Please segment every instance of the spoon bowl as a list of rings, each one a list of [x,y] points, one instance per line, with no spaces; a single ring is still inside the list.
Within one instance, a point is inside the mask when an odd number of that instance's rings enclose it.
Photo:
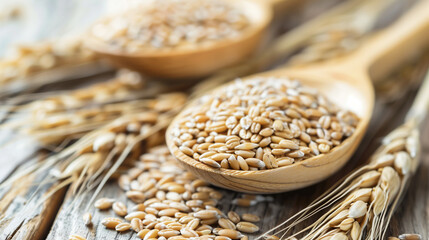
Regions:
[[[370,76],[383,76],[413,54],[415,49],[421,49],[428,45],[427,31],[429,33],[429,16],[426,11],[429,6],[429,1],[421,1],[410,10],[394,24],[372,38],[356,51],[347,57],[320,64],[315,64],[304,67],[287,68],[254,75],[243,79],[245,81],[256,76],[268,77],[266,76],[279,77],[299,80],[305,86],[314,88],[342,109],[351,111],[358,115],[360,120],[353,134],[327,153],[296,162],[291,165],[267,170],[247,171],[224,169],[214,169],[186,155],[174,144],[172,132],[173,128],[186,112],[186,108],[174,119],[166,133],[167,145],[172,153],[184,167],[197,176],[217,186],[241,192],[252,193],[274,193],[288,191],[308,186],[321,181],[340,169],[348,160],[357,148],[365,133],[371,117],[374,105],[374,92]],[[213,95],[231,82],[228,83],[212,91]],[[188,105],[191,107],[196,104],[196,99]]]
[[[323,68],[310,71],[306,70],[290,69],[280,70],[254,75],[260,77],[274,77],[294,79],[298,79],[305,86],[317,89],[323,95],[343,109],[352,111],[359,116],[360,120],[354,133],[338,146],[334,148],[327,154],[323,154],[300,161],[296,162],[292,165],[266,170],[248,171],[225,169],[215,169],[188,156],[179,150],[171,137],[172,126],[174,126],[176,121],[181,118],[183,113],[179,114],[172,123],[167,131],[167,144],[170,150],[183,166],[197,176],[217,186],[237,191],[249,193],[275,193],[293,190],[305,187],[321,181],[331,175],[343,166],[355,151],[366,131],[371,115],[374,103],[374,99],[372,87],[369,80],[364,81],[368,84],[360,84],[356,86],[356,82],[363,81],[355,76],[351,76],[338,71]],[[233,83],[229,83],[214,90],[213,94],[228,85]],[[196,104],[196,99],[188,105],[191,107]],[[249,76],[241,80],[251,79],[255,76]]]
[[[87,40],[87,46],[96,53],[108,59],[116,65],[132,69],[158,78],[175,80],[184,79],[193,79],[202,77],[210,74],[222,68],[232,65],[241,61],[256,51],[259,47],[264,38],[264,34],[273,16],[271,6],[261,1],[247,0],[232,0],[227,2],[242,11],[249,21],[249,26],[245,29],[236,37],[223,39],[216,41],[199,44],[191,47],[181,48],[182,47],[163,49],[145,49],[131,53],[113,48],[106,43],[90,34]],[[104,19],[99,22],[107,21],[109,19]]]

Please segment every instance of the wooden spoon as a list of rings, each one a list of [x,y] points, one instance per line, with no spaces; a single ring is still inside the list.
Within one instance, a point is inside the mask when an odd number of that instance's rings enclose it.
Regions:
[[[329,153],[320,155],[283,167],[268,170],[250,171],[223,169],[214,169],[182,153],[173,142],[171,131],[177,120],[181,118],[186,110],[179,114],[170,126],[166,133],[167,144],[170,150],[183,166],[199,177],[217,186],[237,191],[249,193],[272,193],[288,191],[308,186],[321,181],[334,173],[346,163],[358,146],[365,133],[372,114],[374,103],[374,92],[370,76],[381,75],[391,70],[412,53],[418,51],[429,42],[429,15],[427,11],[429,7],[429,1],[421,1],[392,26],[381,32],[350,56],[324,64],[317,64],[304,68],[289,68],[266,72],[248,77],[243,80],[261,76],[285,77],[300,80],[303,85],[315,88],[341,108],[352,111],[360,117],[360,121],[353,135],[348,138]],[[213,91],[217,91],[227,85],[224,85]],[[191,107],[197,101],[190,103]]]
[[[235,38],[220,40],[204,46],[197,46],[194,48],[164,50],[142,51],[134,53],[128,53],[124,51],[114,49],[106,43],[90,35],[85,44],[91,49],[100,55],[110,59],[114,64],[142,72],[146,74],[165,79],[191,79],[201,77],[209,74],[224,67],[232,65],[241,61],[245,58],[254,53],[261,43],[266,29],[271,21],[273,13],[270,4],[262,1],[248,0],[229,0],[228,3],[232,4],[238,8],[243,10],[250,22],[250,26],[239,36]]]

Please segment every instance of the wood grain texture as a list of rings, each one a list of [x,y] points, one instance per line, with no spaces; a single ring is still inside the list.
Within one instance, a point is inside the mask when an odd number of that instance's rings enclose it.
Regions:
[[[61,189],[42,202],[40,201],[46,198],[49,194],[57,185],[56,183],[51,183],[40,185],[47,173],[31,177],[23,178],[15,183],[11,188],[5,189],[0,189],[0,194],[1,198],[0,205],[0,239],[44,239],[49,230],[52,223],[64,197],[66,189]],[[30,160],[34,162],[45,157],[40,155]],[[31,198],[35,199],[35,201],[26,201]]]

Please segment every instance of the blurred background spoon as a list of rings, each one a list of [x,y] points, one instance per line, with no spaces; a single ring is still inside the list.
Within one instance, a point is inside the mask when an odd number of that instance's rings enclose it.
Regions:
[[[117,65],[141,72],[153,76],[163,79],[194,79],[208,75],[222,68],[238,63],[258,50],[264,38],[264,36],[273,16],[272,8],[270,2],[266,2],[254,0],[235,0],[226,2],[233,7],[241,11],[245,16],[249,22],[249,26],[236,36],[229,38],[220,39],[207,44],[202,45],[197,44],[188,48],[184,48],[154,49],[143,49],[131,52],[112,48],[109,44],[90,34],[87,40],[87,46],[98,54],[107,58]],[[113,18],[120,19],[123,15],[120,14],[108,17],[100,21],[100,24]]]

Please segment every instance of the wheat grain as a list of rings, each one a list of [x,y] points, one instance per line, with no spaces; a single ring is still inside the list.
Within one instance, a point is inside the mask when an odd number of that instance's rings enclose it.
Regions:
[[[22,99],[23,104],[10,107],[9,122],[0,125],[1,128],[12,129],[26,135],[30,135],[42,143],[48,145],[57,144],[67,138],[90,131],[105,124],[110,120],[117,118],[121,115],[140,109],[148,108],[148,101],[141,100],[134,102],[135,106],[128,103],[113,103],[117,101],[134,98],[137,93],[141,92],[143,85],[143,81],[136,73],[127,71],[120,71],[117,77],[104,83],[98,83],[86,88],[53,94],[40,94],[41,99]],[[29,103],[25,103],[29,100],[34,100]],[[39,97],[36,94],[34,98]]]
[[[401,234],[398,238],[401,240],[420,240],[422,239],[421,235],[417,234]]]
[[[218,220],[218,222],[219,226],[225,229],[234,229],[235,231],[236,227],[235,224],[230,220],[225,218],[222,218]]]
[[[244,236],[241,232],[236,230],[238,226],[245,232],[255,232],[260,229],[251,222],[241,222],[236,228],[236,223],[240,223],[240,217],[236,212],[231,212],[227,215],[215,207],[222,194],[202,180],[197,178],[185,170],[179,167],[175,159],[169,152],[166,146],[150,148],[148,153],[143,154],[133,168],[118,178],[118,182],[128,198],[134,201],[135,195],[130,195],[126,189],[132,189],[132,182],[137,182],[137,190],[130,190],[140,192],[143,197],[135,206],[127,210],[124,205],[112,199],[105,200],[101,199],[96,202],[100,203],[108,202],[111,207],[113,202],[114,213],[124,217],[125,221],[115,218],[107,218],[101,222],[108,228],[124,231],[131,229],[142,239],[148,239],[154,237],[172,239],[203,237],[213,240],[217,235],[225,238],[238,239]],[[256,215],[243,215],[246,219],[254,221],[258,220]],[[261,196],[255,196],[254,198],[260,200]],[[147,195],[148,191],[152,194]]]
[[[340,110],[315,90],[301,86],[299,82],[281,78],[264,78],[260,77],[243,81],[239,80],[199,99],[192,105],[187,108],[172,128],[172,138],[177,147],[186,155],[214,168],[228,168],[236,170],[258,170],[275,168],[289,165],[308,158],[329,152],[352,134],[359,121],[358,117],[349,111]]]
[[[124,217],[126,214],[127,216],[127,207],[121,202],[114,202],[112,206],[113,211],[119,216]]]
[[[248,27],[249,23],[247,18],[240,9],[235,7],[226,1],[218,0],[185,0],[163,0],[144,5],[137,10],[109,18],[94,25],[91,30],[92,35],[109,45],[111,48],[124,50],[128,52],[135,52],[146,50],[185,48],[193,48],[206,45],[224,39],[229,39],[237,37]]]
[[[237,213],[233,211],[229,211],[228,213],[228,217],[233,223],[238,224],[236,223],[240,222],[240,217]]]
[[[85,240],[87,239],[79,235],[73,234],[69,236],[69,240]]]
[[[92,217],[91,213],[86,213],[83,215],[83,219],[86,226],[88,226],[92,225]]]
[[[100,198],[102,199],[98,199],[94,204],[94,208],[95,207],[101,210],[106,210],[112,207],[112,206],[115,201],[114,199],[104,198]]]
[[[242,215],[242,219],[245,221],[250,222],[259,222],[260,220],[261,219],[257,216],[253,214],[246,213]]]
[[[88,49],[84,47],[82,39],[78,38],[73,39],[63,39],[53,42],[48,41],[36,43],[29,45],[25,45],[17,46],[12,53],[6,56],[0,63],[0,85],[3,85],[24,79],[29,76],[51,69],[63,66],[75,64],[81,64],[86,62],[93,61],[96,59],[95,55]]]
[[[224,236],[229,238],[232,239],[238,239],[244,236],[239,232],[239,231],[231,229],[220,229],[218,233],[220,236]]]
[[[253,233],[259,231],[259,227],[252,223],[248,222],[238,222],[236,226],[239,231],[246,233]]]
[[[130,228],[131,230],[131,224],[127,223],[121,223],[115,226],[116,231],[120,232],[124,232],[129,230]]]
[[[121,223],[122,223],[122,220],[118,218],[108,217],[110,218],[104,218],[101,223],[107,228],[111,229],[115,229],[115,227]]]

